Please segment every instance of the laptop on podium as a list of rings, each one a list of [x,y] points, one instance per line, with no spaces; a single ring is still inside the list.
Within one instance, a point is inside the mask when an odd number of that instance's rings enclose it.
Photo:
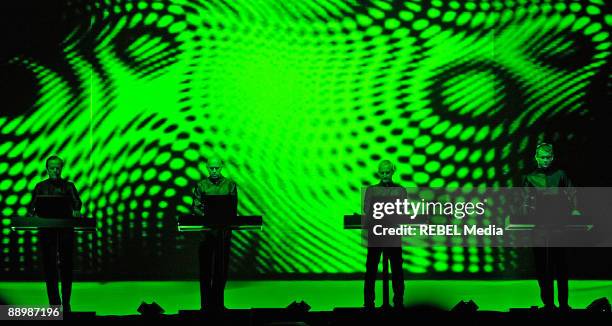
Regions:
[[[41,218],[50,218],[54,219],[69,218],[73,218],[73,205],[71,197],[67,196],[49,195],[40,195],[36,198],[35,209],[36,215]]]
[[[214,226],[221,226],[226,225],[235,220],[237,215],[237,196],[231,195],[203,195],[204,209],[204,216],[200,217],[203,224]]]

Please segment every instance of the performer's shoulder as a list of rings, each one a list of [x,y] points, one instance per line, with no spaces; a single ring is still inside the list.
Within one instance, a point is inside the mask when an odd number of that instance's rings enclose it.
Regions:
[[[520,186],[524,187],[527,186],[532,186],[533,184],[532,180],[537,173],[537,170],[532,170],[526,173],[520,174],[520,180],[519,178]]]
[[[211,184],[210,179],[206,177],[202,179],[198,181],[197,180],[196,187],[201,189],[206,188],[207,185]]]
[[[538,169],[532,169],[526,173],[522,174],[523,178],[527,178],[527,177],[535,175],[539,173]]]
[[[228,178],[226,178],[226,180],[230,186],[230,187],[234,187],[237,188],[238,186],[236,182],[232,179]]]
[[[528,181],[535,177],[537,177],[543,175],[543,171],[537,169],[533,169],[529,171],[528,172],[521,175],[521,179],[524,181]]]
[[[39,188],[43,187],[51,182],[51,180],[49,179],[45,179],[41,181],[40,181],[35,184],[35,189],[41,189]]]

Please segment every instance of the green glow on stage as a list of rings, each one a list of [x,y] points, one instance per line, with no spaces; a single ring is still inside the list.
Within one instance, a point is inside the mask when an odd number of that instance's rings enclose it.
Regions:
[[[397,180],[405,186],[509,185],[513,176],[526,167],[538,136],[575,138],[575,129],[563,135],[549,135],[540,127],[562,120],[587,119],[592,113],[584,101],[596,75],[610,62],[610,18],[599,1],[584,5],[568,1],[474,1],[403,1],[396,7],[379,0],[365,6],[349,1],[133,1],[105,0],[85,7],[90,26],[81,26],[66,40],[63,55],[70,72],[22,56],[10,62],[35,78],[37,85],[35,106],[23,114],[8,117],[0,114],[0,135],[13,139],[0,145],[0,197],[3,216],[22,214],[34,185],[44,177],[44,159],[55,152],[66,160],[65,176],[76,183],[83,199],[86,215],[95,217],[100,230],[96,237],[79,235],[77,248],[82,265],[93,264],[111,270],[118,260],[136,254],[145,261],[169,260],[194,243],[175,231],[175,216],[190,212],[190,191],[205,172],[205,158],[217,153],[226,161],[225,174],[238,183],[241,215],[265,215],[264,231],[235,233],[232,265],[233,272],[249,270],[259,274],[326,273],[356,273],[364,270],[365,250],[360,244],[358,232],[342,231],[342,215],[359,211],[360,187],[374,183],[377,163],[383,158],[398,163]],[[432,247],[404,249],[405,269],[411,273],[489,273],[506,271],[515,259],[510,249]],[[25,233],[9,234],[5,218],[1,226],[4,272],[29,270],[35,261],[36,237]]]
[[[165,309],[167,314],[176,314],[179,310],[194,310],[199,308],[199,290],[197,282],[111,282],[107,283],[77,282],[73,286],[72,307],[73,311],[96,311],[98,315],[137,315],[136,310],[143,300],[148,303],[155,301]],[[330,311],[337,307],[358,307],[362,305],[363,281],[229,281],[225,291],[225,305],[231,309],[270,308],[284,308],[295,300],[303,300],[312,306],[312,311]],[[460,300],[474,300],[482,311],[506,311],[510,308],[525,308],[540,305],[537,281],[533,280],[507,281],[406,281],[405,306],[427,303],[449,311]],[[0,292],[9,304],[32,305],[45,305],[47,302],[44,282],[0,282]],[[612,292],[612,283],[608,281],[570,281],[570,305],[574,308],[584,308],[594,300],[605,296],[609,297]],[[382,303],[380,282],[377,282],[376,295],[376,303],[379,307]]]

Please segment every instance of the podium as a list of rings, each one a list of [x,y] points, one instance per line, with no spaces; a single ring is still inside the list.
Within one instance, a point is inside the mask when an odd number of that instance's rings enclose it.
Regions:
[[[237,216],[221,223],[208,221],[204,216],[192,215],[183,215],[177,217],[177,226],[179,232],[191,232],[212,230],[219,229],[242,230],[261,230],[263,223],[263,216]]]
[[[383,302],[382,309],[390,309],[389,290],[389,258],[383,249],[382,259],[383,267],[382,273],[383,289]],[[344,215],[344,229],[349,230],[356,229],[363,230],[363,224],[362,220],[363,216],[359,214],[355,214],[351,215]]]
[[[47,218],[33,217],[11,216],[11,229],[14,231],[30,231],[53,230],[66,230],[71,229],[76,232],[93,233],[94,238],[96,234],[96,220],[92,217]],[[92,257],[94,257],[97,247],[95,239],[92,242]],[[94,263],[91,265],[94,269],[98,268],[96,265],[96,260],[92,259]],[[83,312],[77,316],[85,316]]]
[[[559,216],[557,220],[551,219],[539,219],[533,216],[516,216],[506,217],[504,230],[515,234],[513,240],[515,245],[519,247],[525,246],[530,247],[584,247],[593,242],[596,238],[595,232],[601,229],[602,225],[595,223],[591,217],[582,215],[574,216],[567,215],[565,216]]]
[[[237,230],[241,231],[254,230],[261,230],[263,223],[263,216],[234,216],[225,220],[215,219],[207,219],[206,216],[192,215],[183,215],[177,217],[177,227],[179,232],[198,232],[216,230]],[[221,254],[221,262],[223,266],[225,262],[223,254]]]
[[[96,221],[92,218],[50,218],[28,217],[22,217],[15,216],[11,217],[11,229],[14,231],[34,231],[48,229],[72,229],[78,232],[96,232]]]
[[[505,229],[511,231],[528,231],[540,228],[558,228],[567,231],[589,231],[593,229],[594,225],[591,217],[583,215],[564,215],[553,219],[549,217],[544,219],[540,219],[532,215],[518,215],[514,216],[508,216],[505,220]]]

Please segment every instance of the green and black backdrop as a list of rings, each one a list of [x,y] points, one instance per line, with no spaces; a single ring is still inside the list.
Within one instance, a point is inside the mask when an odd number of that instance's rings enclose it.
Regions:
[[[252,278],[362,276],[366,252],[359,242],[359,232],[342,230],[342,216],[360,210],[360,187],[376,182],[375,169],[382,158],[397,163],[396,181],[405,186],[511,186],[534,165],[535,144],[543,140],[555,143],[556,161],[579,186],[612,185],[607,159],[610,152],[610,65],[612,16],[605,1],[535,0],[430,1],[300,0],[74,0],[70,1],[2,1],[0,75],[0,252],[0,274],[4,278],[31,277],[40,273],[37,234],[10,231],[10,216],[24,215],[35,184],[45,178],[44,160],[54,153],[65,159],[64,176],[76,183],[84,203],[83,213],[97,221],[98,234],[79,234],[76,249],[78,276],[103,279],[144,278],[187,278],[197,276],[197,235],[177,233],[175,216],[190,213],[192,187],[206,175],[205,159],[216,154],[225,160],[224,174],[239,184],[239,212],[244,215],[264,215],[265,225],[261,232],[234,232],[231,268],[233,276]],[[404,248],[405,270],[412,278],[453,277],[463,278],[522,277],[530,273],[529,253],[510,248]],[[574,275],[593,278],[610,277],[609,251],[582,249],[573,266]]]

